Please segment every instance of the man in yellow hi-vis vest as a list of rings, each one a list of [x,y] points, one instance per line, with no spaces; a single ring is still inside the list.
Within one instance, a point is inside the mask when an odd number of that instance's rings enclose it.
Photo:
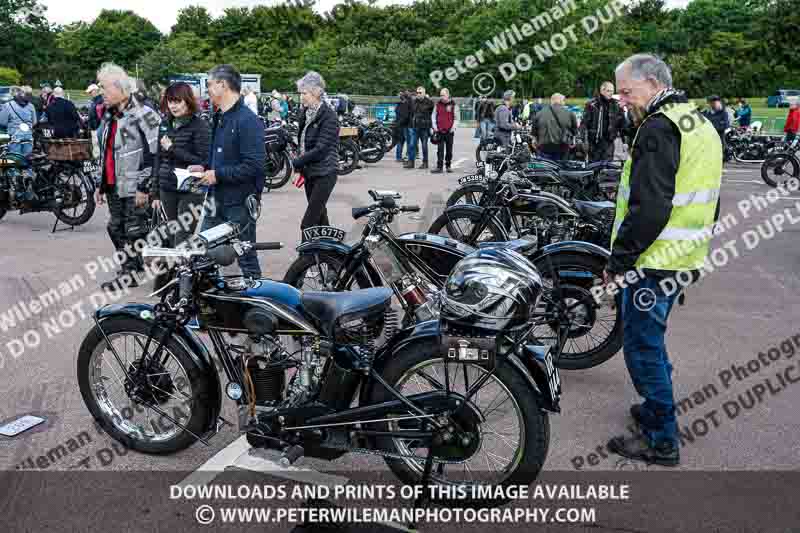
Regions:
[[[714,128],[686,98],[684,94],[672,88],[671,69],[658,57],[638,53],[624,61],[616,70],[617,85],[622,102],[632,108],[639,124],[619,185],[610,259],[604,275],[606,283],[614,281],[622,288],[619,304],[622,312],[625,361],[635,388],[645,401],[631,407],[631,413],[642,433],[629,439],[616,438],[609,441],[608,450],[631,459],[673,467],[679,463],[679,449],[672,380],[672,368],[664,342],[669,313],[680,291],[673,289],[696,278],[709,252],[709,243],[718,213],[722,166],[722,144]]]

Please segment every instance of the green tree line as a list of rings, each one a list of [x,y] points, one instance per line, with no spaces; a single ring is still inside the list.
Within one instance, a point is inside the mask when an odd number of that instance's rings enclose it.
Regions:
[[[613,68],[628,55],[638,52],[656,52],[673,66],[675,86],[686,90],[695,98],[715,92],[724,96],[772,94],[779,87],[800,87],[800,58],[795,45],[800,16],[794,0],[695,0],[683,9],[666,9],[663,0],[616,0],[624,6],[616,13],[606,11],[607,0],[422,0],[406,6],[377,7],[373,1],[346,0],[324,14],[315,13],[312,0],[294,0],[281,5],[226,9],[221,17],[213,18],[204,7],[192,6],[180,10],[170,33],[163,35],[150,21],[130,11],[102,10],[94,21],[60,26],[49,23],[44,8],[34,0],[0,0],[0,82],[24,82],[34,85],[59,78],[66,87],[83,87],[93,80],[98,66],[105,61],[117,62],[150,83],[165,82],[170,74],[205,71],[217,63],[233,63],[243,72],[262,75],[262,90],[293,90],[294,81],[310,68],[322,72],[333,92],[390,95],[419,84],[434,90],[429,73],[450,67],[479,50],[484,51],[484,62],[455,80],[441,80],[457,96],[473,95],[473,77],[480,72],[490,72],[497,81],[495,96],[510,88],[523,96],[563,93],[572,96],[589,96],[604,79],[613,79]],[[518,27],[544,13],[552,13],[560,4],[565,14],[505,50],[492,51],[487,43],[514,24]],[[497,71],[503,63],[513,63],[522,52],[534,59],[507,82]],[[540,54],[542,47],[555,43],[571,27],[573,37],[562,51],[549,56]],[[589,34],[584,18],[594,16],[606,21]]]

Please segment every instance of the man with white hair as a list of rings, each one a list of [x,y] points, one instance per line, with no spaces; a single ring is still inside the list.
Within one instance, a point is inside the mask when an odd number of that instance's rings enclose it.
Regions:
[[[258,116],[258,97],[253,89],[246,89],[246,95],[244,98],[245,105]]]
[[[650,54],[637,54],[625,60],[616,68],[616,79],[622,103],[631,106],[640,123],[620,180],[612,239],[612,250],[604,276],[606,283],[615,282],[615,287],[623,287],[619,301],[623,324],[623,346],[626,365],[636,390],[645,402],[631,406],[630,413],[641,429],[641,434],[628,439],[619,437],[609,441],[609,451],[631,459],[672,467],[679,463],[679,448],[672,380],[672,368],[664,342],[669,314],[679,294],[680,285],[695,280],[708,254],[712,228],[718,216],[722,165],[722,145],[714,127],[682,93],[672,88],[671,69],[660,59]]]
[[[63,87],[56,87],[53,92],[53,100],[47,108],[43,122],[47,122],[52,129],[54,138],[74,138],[78,136],[81,125],[81,119],[76,107],[73,103],[65,98]]]
[[[555,161],[561,161],[569,149],[569,144],[577,133],[577,116],[564,107],[565,97],[561,93],[556,93],[551,96],[551,103],[536,114],[533,120],[533,130],[536,134],[539,154],[541,157]]]
[[[97,72],[98,85],[102,90],[106,110],[98,131],[101,160],[100,184],[96,191],[97,204],[102,204],[107,199],[111,218],[106,229],[116,250],[125,252],[126,257],[115,279],[102,284],[103,289],[112,290],[138,286],[136,274],[144,269],[141,256],[133,248],[135,242],[146,237],[148,194],[153,164],[153,156],[157,150],[157,141],[160,119],[159,114],[135,97],[136,88],[135,81],[120,67],[112,63],[104,63]]]

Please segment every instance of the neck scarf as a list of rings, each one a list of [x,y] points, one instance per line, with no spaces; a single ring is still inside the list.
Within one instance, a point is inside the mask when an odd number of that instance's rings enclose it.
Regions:
[[[305,116],[305,122],[304,127],[299,140],[299,147],[301,155],[306,152],[305,143],[305,138],[307,130],[309,126],[314,119],[321,108],[322,104],[322,101],[310,106],[306,109]]]

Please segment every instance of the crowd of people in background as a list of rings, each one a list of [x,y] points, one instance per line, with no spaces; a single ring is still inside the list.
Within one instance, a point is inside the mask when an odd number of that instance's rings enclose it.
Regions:
[[[454,137],[458,119],[458,107],[446,88],[441,89],[439,99],[434,103],[423,86],[414,90],[399,92],[400,102],[395,109],[396,116],[394,133],[396,146],[395,160],[407,169],[414,169],[418,148],[421,148],[422,161],[419,169],[429,169],[429,141],[437,146],[437,163],[430,173],[452,172],[452,165]]]

